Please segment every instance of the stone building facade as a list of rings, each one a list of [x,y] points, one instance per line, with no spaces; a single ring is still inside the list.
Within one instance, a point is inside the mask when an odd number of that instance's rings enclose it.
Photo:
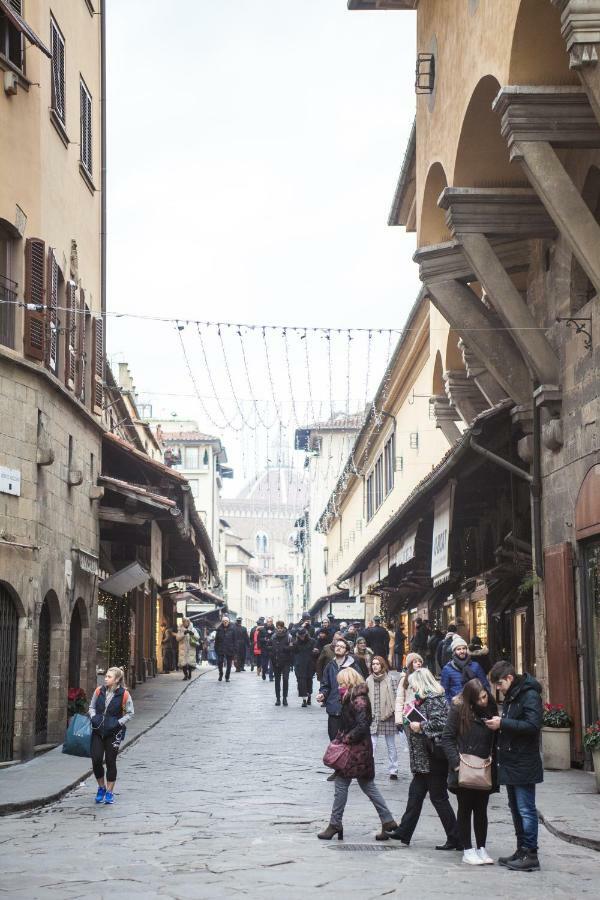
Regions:
[[[461,337],[475,369],[486,371],[512,402],[512,429],[521,463],[528,467],[532,480],[531,501],[535,627],[535,671],[550,702],[566,704],[574,719],[572,760],[583,763],[582,726],[600,714],[600,437],[598,433],[599,302],[600,282],[600,3],[595,0],[459,0],[451,5],[440,0],[349,0],[350,9],[416,9],[418,91],[415,135],[400,177],[396,223],[416,232],[418,249],[415,257],[428,297]]]
[[[0,106],[0,380],[0,762],[29,758],[40,745],[61,742],[66,724],[68,688],[81,686],[88,694],[95,684],[95,637],[98,534],[96,477],[99,472],[104,381],[101,153],[102,141],[101,90],[103,18],[95,4],[40,0],[3,4],[0,14],[0,68],[4,76]]]

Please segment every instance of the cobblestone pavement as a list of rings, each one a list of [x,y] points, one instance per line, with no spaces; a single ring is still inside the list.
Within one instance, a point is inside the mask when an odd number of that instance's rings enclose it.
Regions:
[[[351,788],[345,823],[345,843],[317,841],[316,832],[327,823],[333,789],[321,760],[327,742],[325,713],[317,706],[302,710],[294,692],[288,708],[274,706],[273,686],[248,672],[232,676],[231,684],[219,683],[212,673],[196,681],[164,720],[121,756],[116,805],[96,807],[92,799],[96,789],[91,781],[49,808],[0,819],[0,895],[12,898],[155,898],[252,898],[286,900],[353,893],[363,900],[382,896],[461,897],[505,898],[518,893],[522,898],[598,896],[600,854],[565,843],[541,829],[542,873],[518,874],[494,866],[471,868],[460,864],[460,853],[438,853],[432,847],[443,835],[429,801],[410,848],[373,842],[379,821],[356,785]],[[504,793],[492,798],[489,848],[493,856],[513,849],[514,842]],[[401,777],[395,784],[386,779],[383,743],[378,750],[378,781],[395,815],[402,814],[408,785],[407,754],[401,754]]]

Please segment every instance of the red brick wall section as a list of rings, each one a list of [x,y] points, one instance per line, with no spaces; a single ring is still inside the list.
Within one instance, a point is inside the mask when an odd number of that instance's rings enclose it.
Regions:
[[[572,758],[579,762],[583,760],[580,694],[577,649],[577,626],[575,602],[572,548],[570,543],[565,542],[546,549],[544,554],[545,564],[544,584],[545,588],[546,630],[548,669],[549,699],[552,704],[564,704],[574,721],[572,736]]]

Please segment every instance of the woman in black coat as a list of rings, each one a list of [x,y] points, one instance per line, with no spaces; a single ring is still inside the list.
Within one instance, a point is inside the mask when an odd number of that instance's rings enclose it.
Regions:
[[[486,761],[493,757],[495,737],[485,724],[486,720],[497,715],[497,704],[478,679],[472,679],[466,683],[461,694],[457,695],[452,702],[442,737],[442,745],[449,762],[448,789],[457,795],[458,807],[457,819],[460,837],[464,849],[463,862],[472,865],[492,864],[493,862],[486,849],[487,830],[488,826],[487,809],[490,793],[499,789],[493,780],[492,791],[467,788],[458,786],[458,774],[461,754],[469,754]],[[477,844],[474,849],[471,840],[471,818]],[[490,769],[494,780],[496,767],[492,759]]]
[[[310,638],[308,631],[304,628],[300,628],[297,632],[295,641],[292,648],[293,652],[294,670],[296,676],[299,696],[302,700],[302,708],[311,705],[311,699],[316,662],[319,652],[315,641]]]

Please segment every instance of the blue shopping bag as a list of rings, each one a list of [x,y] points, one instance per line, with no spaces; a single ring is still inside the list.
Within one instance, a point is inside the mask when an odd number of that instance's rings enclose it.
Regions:
[[[72,755],[84,757],[91,757],[91,740],[92,728],[90,719],[87,715],[79,714],[75,714],[70,720],[61,752]]]

